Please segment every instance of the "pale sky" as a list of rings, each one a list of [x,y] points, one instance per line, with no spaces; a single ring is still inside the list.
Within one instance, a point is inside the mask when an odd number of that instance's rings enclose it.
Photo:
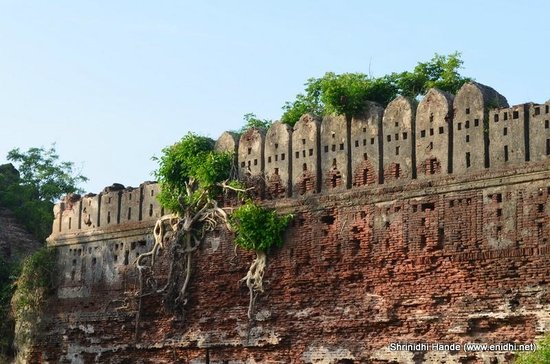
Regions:
[[[90,181],[82,186],[86,191],[97,192],[114,182],[134,186],[153,178],[150,174],[157,166],[150,158],[191,131],[217,139],[223,131],[241,128],[244,114],[252,112],[263,118],[279,119],[284,102],[293,99],[308,78],[321,76],[326,72],[361,72],[377,76],[410,69],[419,61],[428,61],[435,53],[444,54],[460,51],[464,62],[462,73],[494,88],[506,97],[510,104],[547,101],[550,97],[550,1],[538,1],[270,1],[15,1],[0,1],[0,163],[6,162],[7,151],[15,147],[47,146],[55,142],[62,159],[76,162]]]

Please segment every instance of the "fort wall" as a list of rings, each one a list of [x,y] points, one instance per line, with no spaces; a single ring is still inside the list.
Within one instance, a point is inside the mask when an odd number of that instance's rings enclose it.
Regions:
[[[528,103],[509,107],[504,97],[491,88],[477,83],[467,83],[459,91],[456,97],[435,89],[430,90],[419,103],[400,97],[391,102],[385,110],[375,103],[369,103],[364,116],[347,120],[342,116],[327,116],[320,120],[305,114],[293,128],[279,122],[273,124],[267,132],[256,129],[247,130],[240,137],[230,132],[223,133],[216,143],[217,150],[236,151],[238,174],[241,179],[251,181],[261,188],[260,197],[268,200],[322,193],[330,193],[376,185],[397,185],[414,181],[431,181],[438,178],[457,177],[473,173],[483,173],[547,160],[550,155],[550,103],[542,104]],[[57,210],[53,234],[101,228],[156,218],[162,215],[151,184],[145,184],[136,190],[118,185],[111,186],[98,195],[63,202]]]
[[[238,175],[245,181],[262,182],[262,204],[295,215],[282,246],[270,252],[264,280],[265,294],[259,295],[253,321],[247,320],[248,289],[237,282],[245,275],[254,255],[233,247],[233,234],[222,226],[208,235],[193,256],[194,268],[186,310],[176,314],[165,305],[161,293],[138,297],[140,284],[134,262],[137,256],[153,247],[152,226],[164,212],[156,199],[160,186],[148,181],[135,188],[114,184],[96,195],[68,196],[54,208],[55,219],[49,245],[57,248],[60,273],[57,291],[41,319],[42,334],[32,350],[34,362],[269,363],[504,363],[512,361],[512,352],[490,352],[389,350],[391,342],[491,343],[531,343],[550,329],[550,174],[550,103],[508,106],[504,98],[489,87],[474,83],[466,85],[454,96],[433,89],[418,103],[400,96],[385,108],[369,102],[365,116],[349,119],[332,115],[321,120],[305,114],[293,128],[277,122],[265,133],[252,128],[240,137],[226,131],[215,144],[218,150],[237,151]],[[161,256],[149,273],[162,283],[169,275],[169,262]],[[167,244],[161,254],[171,251]]]

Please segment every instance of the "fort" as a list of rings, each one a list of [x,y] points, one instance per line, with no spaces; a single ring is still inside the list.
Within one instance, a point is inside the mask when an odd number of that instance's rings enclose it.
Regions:
[[[31,349],[32,362],[112,363],[510,363],[513,351],[417,350],[390,350],[398,344],[426,343],[451,348],[453,343],[530,344],[550,330],[550,128],[550,100],[544,104],[529,103],[510,107],[504,97],[488,86],[468,82],[454,96],[432,88],[419,102],[399,96],[385,108],[369,101],[364,116],[355,118],[304,115],[293,128],[277,121],[266,132],[251,128],[240,136],[225,131],[216,143],[217,150],[234,151],[240,178],[259,186],[258,198],[266,205],[296,215],[285,237],[285,245],[271,252],[265,278],[266,293],[258,297],[258,308],[254,321],[247,318],[248,290],[238,282],[246,273],[252,254],[233,248],[232,233],[221,227],[209,235],[195,253],[196,267],[189,289],[190,299],[184,317],[167,310],[160,295],[144,296],[138,308],[138,279],[134,260],[152,247],[152,226],[165,213],[156,198],[160,186],[148,181],[135,188],[114,184],[96,195],[68,196],[54,208],[55,220],[48,244],[58,250],[59,281],[55,297],[51,298],[40,322],[41,332]],[[160,279],[167,276],[167,263],[160,263],[151,273]]]

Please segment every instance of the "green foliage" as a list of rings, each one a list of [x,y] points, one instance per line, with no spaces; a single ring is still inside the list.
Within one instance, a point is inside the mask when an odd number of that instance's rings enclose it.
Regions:
[[[284,113],[281,120],[286,123],[293,126],[304,113],[312,113],[316,115],[334,114],[342,114],[349,118],[361,115],[365,110],[367,100],[377,102],[385,106],[398,95],[417,97],[425,93],[431,88],[438,88],[446,92],[456,93],[461,86],[471,80],[460,75],[458,71],[462,66],[463,62],[460,57],[460,53],[456,52],[447,56],[436,54],[430,61],[418,63],[414,70],[391,74],[376,78],[360,73],[346,73],[338,75],[330,71],[320,78],[311,78],[306,83],[305,93],[297,95],[295,101],[286,103],[283,107]]]
[[[516,364],[535,364],[550,363],[550,335],[547,334],[542,340],[537,343],[537,349],[533,352],[523,352],[519,354],[514,362]]]
[[[392,77],[394,78],[400,94],[405,96],[414,97],[425,94],[430,88],[435,88],[455,94],[463,84],[472,79],[461,76],[458,71],[462,66],[463,62],[460,57],[460,53],[456,52],[447,56],[436,54],[429,62],[419,62],[412,72],[405,71],[399,74],[393,74]]]
[[[87,181],[88,179],[74,170],[74,163],[65,161],[59,161],[59,156],[56,152],[54,144],[48,150],[43,147],[37,148],[30,148],[25,152],[21,152],[18,147],[8,152],[7,159],[17,164],[17,168],[20,172],[22,184],[30,187],[32,191],[36,194],[35,198],[38,200],[53,202],[65,194],[79,192],[78,183]]]
[[[229,222],[236,235],[235,240],[235,244],[247,250],[262,251],[266,251],[270,248],[276,246],[281,246],[283,242],[283,234],[288,224],[292,218],[290,214],[282,216],[277,215],[276,210],[267,209],[260,206],[251,201],[248,201],[232,212],[230,216]]]
[[[43,247],[24,260],[21,266],[21,272],[14,285],[15,291],[11,300],[11,313],[16,322],[17,327],[14,340],[15,345],[21,353],[27,348],[32,338],[36,331],[36,326],[39,321],[39,315],[45,302],[46,297],[53,292],[56,274],[56,250],[52,248]]]
[[[321,79],[311,78],[307,80],[306,85],[305,94],[298,94],[293,102],[286,102],[283,108],[284,113],[281,118],[281,121],[292,126],[299,120],[301,116],[307,113],[311,113],[315,115],[323,115],[323,106],[320,99],[322,90],[321,87]]]
[[[53,146],[48,149],[42,148],[30,148],[27,152],[22,152],[17,148],[10,151],[7,157],[16,164],[19,170],[15,169],[13,165],[9,164],[0,166],[0,206],[10,209],[22,224],[42,242],[51,232],[53,202],[65,194],[79,192],[78,183],[88,179],[75,171],[72,162],[59,161],[59,158]]]
[[[0,257],[0,364],[2,361],[2,356],[6,356],[12,351],[11,349],[14,333],[14,322],[10,315],[10,309],[11,311],[10,303],[14,288],[13,282],[18,272],[18,266],[15,264],[8,261],[1,256]]]
[[[245,125],[237,132],[240,134],[244,133],[247,130],[251,128],[255,128],[259,129],[266,130],[271,126],[272,122],[272,120],[264,119],[260,119],[253,113],[248,113],[243,116],[245,123]]]
[[[21,272],[15,283],[16,289],[12,299],[12,309],[15,317],[17,318],[23,315],[27,312],[39,310],[45,296],[51,293],[54,287],[56,267],[56,252],[55,248],[43,247],[24,259],[21,266]]]
[[[191,133],[189,133],[176,143],[162,150],[163,154],[159,159],[159,169],[154,173],[161,186],[161,191],[159,195],[159,200],[163,206],[174,212],[182,212],[179,197],[186,199],[186,184],[192,178],[198,186],[192,199],[199,196],[204,191],[212,197],[220,191],[217,184],[229,178],[233,159],[231,154],[217,152],[213,150],[214,143],[211,139]],[[185,204],[190,204],[194,201],[186,200]]]

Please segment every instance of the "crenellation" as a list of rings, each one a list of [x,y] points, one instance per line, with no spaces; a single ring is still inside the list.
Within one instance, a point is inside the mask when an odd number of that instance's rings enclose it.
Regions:
[[[60,220],[59,231],[74,231],[80,229],[81,222],[80,218],[81,206],[81,200],[80,195],[74,194],[68,194],[63,200],[60,204],[59,212],[60,210]]]
[[[405,97],[400,96],[389,103],[383,115],[383,155],[384,183],[391,183],[398,180],[411,179],[416,177],[415,154],[415,131],[416,105],[415,101]]]
[[[129,186],[121,191],[120,198],[120,208],[119,217],[120,215],[119,224],[126,224],[134,222],[138,222],[140,217],[139,214],[140,210],[141,194],[140,188],[134,188]]]
[[[239,178],[261,189],[256,198],[277,199],[295,197],[320,192],[324,194],[367,186],[372,189],[377,185],[399,188],[404,183],[432,183],[437,180],[460,179],[472,172],[477,176],[492,170],[505,173],[507,169],[547,161],[550,154],[550,101],[543,104],[529,103],[508,107],[506,99],[493,89],[479,83],[471,82],[462,86],[456,97],[436,89],[430,89],[420,102],[399,96],[384,109],[378,104],[368,101],[365,114],[348,120],[343,116],[325,116],[322,121],[311,115],[304,115],[293,128],[277,121],[266,131],[254,128],[248,130],[239,137],[236,133],[224,132],[216,142],[215,150],[234,152]],[[158,200],[159,186],[153,182],[147,182],[135,188],[115,184],[106,188],[99,195],[71,196],[55,206],[52,235],[75,234],[99,229],[104,230],[115,229],[119,226],[155,220],[164,213]],[[457,244],[463,240],[458,228],[456,237]],[[451,202],[461,206],[462,199],[458,198]],[[447,230],[445,237],[452,237]]]
[[[530,118],[529,127],[529,141],[530,161],[547,161],[550,157],[550,100],[543,104],[530,104],[528,114]]]
[[[240,138],[238,148],[239,172],[239,178],[252,177],[263,177],[264,169],[264,149],[265,131],[256,128],[252,128],[243,133]]]
[[[350,176],[348,172],[348,145],[349,141],[348,134],[348,124],[345,116],[341,115],[337,116],[325,116],[322,121],[320,131],[321,160],[322,190],[327,192],[347,189]]]
[[[81,222],[80,229],[84,231],[96,229],[99,225],[98,221],[99,221],[100,200],[99,199],[100,196],[92,193],[90,193],[83,196],[81,200]],[[63,232],[68,233],[64,229]]]
[[[454,174],[464,174],[482,170],[489,167],[489,129],[491,125],[488,119],[488,111],[493,108],[498,107],[509,107],[506,99],[492,88],[475,82],[471,82],[463,85],[457,93],[453,104],[454,108],[453,127],[453,152],[452,165]]]
[[[234,153],[236,155],[238,151],[239,139],[237,134],[233,132],[225,131],[218,139],[215,144],[214,149],[218,151]]]
[[[528,119],[529,115],[530,104],[523,104],[505,108],[493,109],[489,111],[489,136],[490,166],[493,168],[501,168],[504,166],[514,164],[522,164],[529,160],[526,151],[528,148],[525,130],[529,127]]]
[[[54,241],[58,235],[80,234],[97,230],[108,231],[132,224],[139,224],[143,221],[155,220],[163,215],[164,211],[157,198],[160,188],[156,182],[143,182],[139,188],[125,187],[120,184],[114,184],[105,188],[100,194],[88,194],[81,197],[75,194],[65,196],[62,201],[54,206],[54,219],[51,236],[48,240]]]
[[[124,186],[115,182],[114,184],[106,188],[101,192],[99,196],[100,206],[99,222],[98,226],[104,229],[110,227],[110,226],[119,224],[120,220],[121,197]]]
[[[419,180],[424,179],[431,178],[435,175],[446,175],[452,171],[452,151],[450,147],[453,143],[453,104],[454,96],[448,93],[435,89],[430,89],[418,105],[416,116],[416,159],[417,173],[416,175]],[[476,121],[467,121],[468,127],[477,128],[482,128],[479,119]]]
[[[277,121],[264,133],[251,128],[238,141],[236,134],[224,133],[216,144],[216,150],[235,151],[240,177],[266,181],[265,205],[294,215],[281,247],[271,250],[264,278],[264,293],[257,296],[254,321],[247,318],[248,290],[238,283],[249,267],[254,255],[234,247],[234,234],[222,226],[208,234],[193,254],[193,271],[183,317],[171,310],[168,297],[144,278],[147,293],[143,294],[135,263],[137,256],[152,249],[154,222],[165,213],[158,200],[160,185],[149,181],[135,188],[114,184],[97,195],[69,195],[54,207],[55,220],[48,244],[58,249],[59,283],[41,317],[41,340],[32,348],[34,357],[53,362],[291,362],[509,362],[514,353],[443,351],[389,351],[388,343],[397,342],[487,343],[502,342],[532,343],[550,327],[550,271],[547,264],[550,253],[550,103],[509,106],[495,90],[477,83],[466,83],[455,97],[432,88],[419,103],[399,96],[385,108],[370,102],[364,116],[347,120],[342,116],[328,116],[322,120],[305,114],[293,128]],[[163,286],[171,272],[170,245],[158,250],[159,258],[145,277],[156,277]],[[465,153],[470,153],[470,162],[465,165]],[[504,158],[504,146],[508,146],[508,158]]]
[[[300,118],[294,127],[292,134],[292,165],[293,187],[293,196],[300,196],[306,194],[320,192],[321,184],[321,163],[319,149],[320,151],[320,131],[321,125],[319,120],[312,115],[306,114]]]
[[[151,220],[155,221],[159,218],[164,215],[164,211],[158,200],[157,196],[160,191],[160,187],[158,183],[154,182],[145,182],[140,184],[141,198],[140,221],[149,221]]]
[[[382,183],[383,179],[382,153],[383,145],[381,140],[382,126],[382,122],[384,111],[382,106],[373,102],[367,102],[366,113],[360,117],[352,118],[351,125],[351,138],[352,142],[351,151],[351,167],[353,178],[352,186],[356,187],[375,184]]]
[[[291,186],[292,176],[291,158],[292,144],[292,139],[291,137],[292,129],[289,125],[279,122],[274,122],[267,132],[265,138],[265,144],[264,148],[265,154],[265,174],[267,197],[271,199],[290,197],[292,190]]]
[[[255,187],[254,192],[255,198],[263,198],[265,191],[265,177],[264,173],[265,163],[264,157],[265,135],[265,131],[257,128],[251,128],[244,132],[240,137],[237,156],[238,164],[238,176],[248,187]]]

